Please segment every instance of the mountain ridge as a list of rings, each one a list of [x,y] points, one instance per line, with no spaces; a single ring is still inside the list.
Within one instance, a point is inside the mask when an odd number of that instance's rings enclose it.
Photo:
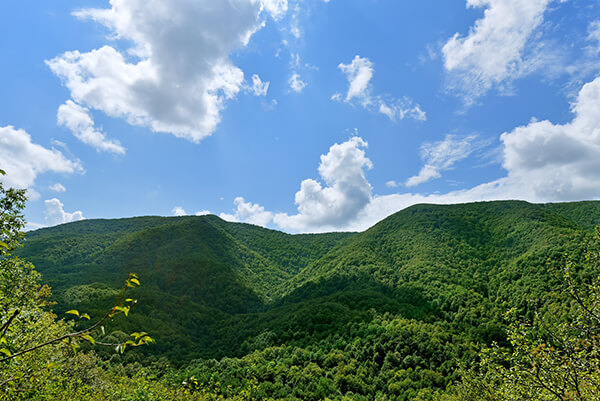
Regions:
[[[59,314],[73,307],[99,314],[112,303],[112,293],[129,271],[136,271],[144,284],[137,290],[138,312],[125,322],[116,322],[116,330],[137,327],[157,334],[158,345],[145,353],[167,356],[182,363],[191,359],[245,355],[268,338],[271,345],[292,343],[304,346],[344,331],[350,325],[368,321],[376,315],[386,313],[428,323],[445,321],[457,333],[482,342],[502,339],[500,317],[508,306],[519,307],[525,314],[529,309],[528,298],[546,293],[554,284],[546,268],[548,260],[557,259],[566,252],[576,255],[578,247],[600,221],[600,201],[535,205],[523,201],[492,201],[452,205],[419,204],[402,210],[360,233],[289,234],[248,224],[227,222],[215,216],[143,217],[113,220],[89,220],[38,230],[29,234],[20,255],[34,263],[54,290]]]

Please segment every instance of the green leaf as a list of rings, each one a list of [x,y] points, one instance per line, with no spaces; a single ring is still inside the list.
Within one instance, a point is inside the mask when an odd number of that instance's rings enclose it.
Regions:
[[[82,334],[81,338],[85,339],[91,343],[93,345],[95,345],[95,341],[93,337],[91,335],[87,334],[83,335]]]
[[[78,350],[80,347],[79,345],[73,342],[70,343],[72,344],[70,344],[75,355],[76,353],[77,355]]]
[[[0,242],[0,247],[2,247],[8,249],[9,249],[8,245],[5,243],[1,241]]]
[[[138,279],[136,278],[131,278],[130,281],[133,282],[133,283],[139,285],[137,286],[141,285]]]
[[[80,315],[78,310],[70,310],[64,313],[67,314],[71,314],[75,315],[79,317]]]
[[[12,355],[10,351],[8,349],[4,348],[2,348],[1,350],[0,348],[0,353],[2,353],[8,356],[11,356]]]
[[[145,332],[135,332],[130,335],[130,336],[134,337],[136,340],[147,335],[147,333]]]
[[[89,315],[90,314],[85,313],[81,315],[81,318],[85,318],[85,319],[89,320],[91,319]]]

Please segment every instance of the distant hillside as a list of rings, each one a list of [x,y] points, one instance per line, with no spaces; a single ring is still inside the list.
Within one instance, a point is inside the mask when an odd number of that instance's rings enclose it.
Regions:
[[[302,369],[315,362],[343,395],[348,389],[333,379],[344,360],[334,358],[338,351],[368,368],[358,388],[366,394],[389,390],[388,375],[401,376],[416,393],[419,388],[442,388],[456,378],[457,361],[473,359],[480,344],[504,341],[503,313],[512,306],[526,315],[557,283],[548,270],[548,263],[559,263],[565,252],[577,261],[595,225],[600,224],[600,202],[535,204],[519,201],[499,201],[452,205],[415,205],[390,216],[363,233],[291,235],[246,224],[224,222],[216,216],[148,217],[113,220],[88,220],[30,232],[20,255],[34,263],[54,290],[58,314],[75,307],[97,315],[110,306],[116,290],[130,270],[138,273],[143,284],[135,293],[140,302],[128,320],[114,322],[113,329],[140,329],[153,333],[158,345],[142,350],[144,357],[167,356],[177,366],[201,357],[188,368],[195,375],[212,375],[215,368],[221,379],[235,388],[240,378],[238,368],[269,381],[280,380],[265,366],[297,366]],[[228,362],[217,366],[209,358],[235,357]],[[307,352],[306,358],[293,359],[296,352]],[[140,352],[126,357],[139,361]]]

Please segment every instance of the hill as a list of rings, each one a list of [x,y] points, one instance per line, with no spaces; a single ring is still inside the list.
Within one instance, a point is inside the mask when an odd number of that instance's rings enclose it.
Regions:
[[[434,397],[456,378],[458,362],[472,360],[481,345],[505,341],[503,313],[511,306],[526,314],[535,309],[535,302],[557,285],[548,268],[548,261],[559,261],[566,252],[577,261],[594,226],[600,223],[600,201],[538,205],[516,200],[452,205],[416,205],[396,213],[362,233],[292,235],[245,224],[226,222],[215,216],[147,217],[113,220],[89,220],[31,232],[20,255],[34,263],[54,290],[59,314],[74,307],[97,314],[109,307],[117,287],[129,271],[137,271],[144,285],[136,290],[140,305],[128,320],[113,322],[116,329],[142,328],[156,336],[157,345],[137,354],[126,354],[124,362],[147,361],[165,355],[173,364],[186,367],[183,374],[199,378],[201,386],[212,386],[218,380],[222,392],[236,392],[255,379],[264,395],[275,398],[320,399],[338,394],[353,394],[371,398],[377,394],[391,394],[398,399],[409,399],[424,391]],[[299,379],[308,381],[301,386],[292,384]]]

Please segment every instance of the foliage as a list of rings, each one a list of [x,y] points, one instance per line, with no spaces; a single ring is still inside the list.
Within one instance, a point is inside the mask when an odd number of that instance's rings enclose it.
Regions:
[[[98,343],[93,336],[104,330],[103,325],[119,313],[128,315],[130,307],[137,301],[125,297],[126,289],[135,287],[140,284],[137,275],[130,274],[113,307],[103,318],[88,326],[72,331],[73,325],[57,318],[49,309],[52,303],[48,301],[50,294],[50,287],[40,284],[40,275],[31,264],[12,254],[19,245],[23,235],[24,220],[21,212],[25,203],[25,191],[11,189],[5,190],[0,182],[0,399],[16,400],[22,397],[28,398],[40,389],[40,384],[50,382],[56,379],[56,371],[67,364],[70,359],[71,353],[68,346],[75,352],[80,348],[79,343],[84,340],[92,344]],[[131,338],[121,343],[104,345],[116,346],[119,351],[124,351],[126,346],[137,346],[154,342],[146,333],[133,333]],[[90,320],[89,314],[70,309],[67,314],[76,315],[79,320],[84,319]],[[0,169],[0,175],[5,173]]]
[[[480,364],[466,373],[461,385],[457,387],[458,400],[538,400],[542,401],[589,400],[600,400],[600,254],[597,249],[600,244],[600,232],[596,228],[596,244],[588,247],[584,264],[580,266],[570,260],[566,261],[561,273],[562,285],[554,297],[548,297],[543,308],[530,321],[517,317],[513,308],[508,314],[509,324],[508,335],[510,347],[495,346],[482,351]]]
[[[64,304],[99,316],[113,305],[122,273],[134,270],[144,277],[144,286],[136,290],[145,303],[136,306],[136,314],[113,323],[113,331],[94,340],[109,343],[126,342],[128,333],[140,327],[157,334],[157,345],[121,356],[97,348],[98,360],[85,366],[97,366],[94,385],[69,386],[84,399],[159,399],[414,400],[437,400],[460,378],[459,364],[472,367],[480,349],[496,343],[500,351],[516,341],[503,313],[512,308],[516,321],[534,318],[538,302],[545,302],[554,310],[562,310],[567,298],[546,296],[561,281],[547,271],[545,262],[568,252],[576,266],[586,260],[580,244],[590,235],[590,225],[600,217],[600,202],[540,205],[509,201],[446,206],[420,205],[401,211],[363,233],[291,235],[244,224],[227,223],[214,216],[192,216],[173,218],[148,217],[114,220],[84,221],[31,232],[19,256],[33,261],[56,291],[54,311],[65,313]],[[43,394],[57,394],[68,385],[62,382]],[[586,279],[590,269],[577,269],[577,278]],[[82,368],[82,383],[90,383]],[[567,311],[557,315],[566,320]]]

